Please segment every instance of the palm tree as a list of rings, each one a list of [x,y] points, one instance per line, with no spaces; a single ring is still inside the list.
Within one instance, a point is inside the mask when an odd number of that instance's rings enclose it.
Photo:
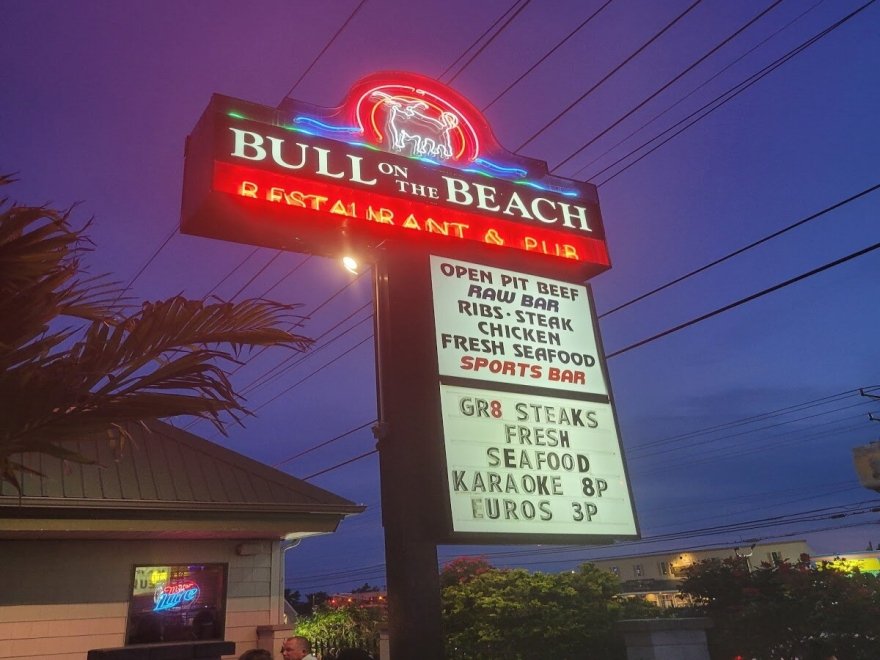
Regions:
[[[129,424],[149,419],[191,415],[210,420],[222,433],[226,414],[236,422],[249,413],[229,380],[228,366],[238,364],[244,351],[257,346],[283,346],[305,351],[311,340],[281,328],[294,306],[254,299],[237,303],[186,299],[180,296],[143,304],[132,311],[118,286],[102,277],[86,276],[80,259],[90,246],[82,229],[73,228],[68,212],[16,204],[3,197],[0,201],[0,482],[7,481],[20,490],[20,474],[35,471],[23,464],[22,454],[37,452],[76,462],[91,462],[64,442],[97,434],[123,446]],[[12,182],[9,177],[0,176],[0,186]]]

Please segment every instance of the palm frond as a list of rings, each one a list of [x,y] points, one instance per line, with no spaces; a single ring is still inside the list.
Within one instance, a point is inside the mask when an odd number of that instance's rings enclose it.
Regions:
[[[12,204],[5,199],[0,200],[0,479],[20,490],[20,474],[39,474],[14,456],[35,452],[74,462],[90,462],[89,458],[59,443],[109,432],[122,443],[128,438],[127,425],[150,419],[190,415],[209,420],[225,434],[224,418],[240,423],[249,412],[230,381],[226,366],[240,363],[244,350],[258,346],[277,346],[303,351],[312,340],[281,327],[292,320],[294,306],[256,298],[239,302],[190,300],[180,296],[145,303],[134,312],[126,312],[118,286],[103,276],[84,277],[80,257],[90,247],[82,229],[72,229],[69,212]],[[65,317],[77,320],[65,328],[57,321]],[[0,187],[11,179],[0,175]]]

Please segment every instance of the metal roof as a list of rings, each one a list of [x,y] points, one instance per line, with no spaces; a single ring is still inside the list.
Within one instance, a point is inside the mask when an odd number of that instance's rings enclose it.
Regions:
[[[22,475],[22,496],[8,483],[0,484],[0,535],[34,532],[80,534],[84,533],[102,536],[116,532],[154,536],[166,533],[196,537],[276,538],[333,531],[342,517],[363,511],[364,507],[159,420],[129,427],[133,439],[117,451],[105,435],[64,444],[94,460],[96,464],[81,464],[36,454],[25,455],[24,463],[44,476]]]

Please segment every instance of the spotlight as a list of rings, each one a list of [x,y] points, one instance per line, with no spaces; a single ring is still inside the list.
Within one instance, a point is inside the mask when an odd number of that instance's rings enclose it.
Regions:
[[[345,256],[342,260],[343,267],[353,274],[358,274],[359,263],[353,258],[349,256]]]

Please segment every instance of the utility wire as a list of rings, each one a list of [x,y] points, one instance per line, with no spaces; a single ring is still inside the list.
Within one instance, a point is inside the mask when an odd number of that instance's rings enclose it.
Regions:
[[[695,324],[758,298],[841,264],[870,252],[880,247],[880,243],[875,243],[874,245],[790,279],[735,302],[667,330],[641,341],[607,355],[606,360]],[[323,368],[322,366],[280,393],[257,408],[261,408],[300,384]],[[369,339],[371,335],[323,366],[328,366],[353,350]],[[352,462],[347,461],[340,464],[326,468],[320,475]],[[370,454],[365,454],[358,458],[362,458]]]
[[[284,253],[284,250],[278,250],[255,274],[232,295],[229,300],[232,301],[236,298],[266,270],[272,264]]]
[[[366,0],[361,0],[348,17],[312,61],[290,88],[278,104],[279,107],[290,95],[312,69],[345,29],[360,10],[366,2]]]
[[[345,582],[376,581],[385,580],[385,563],[380,565],[351,570],[352,576],[336,578],[309,577],[304,582],[294,576],[285,580],[285,586],[295,586],[300,589],[313,589],[321,587],[331,590],[333,586]],[[827,525],[789,533],[769,535],[756,540],[764,543],[806,534],[854,528],[877,524],[875,522],[857,522],[841,525]],[[515,566],[525,566],[559,564],[586,563],[613,559],[626,560],[642,555],[608,555],[554,560],[540,560],[529,562],[517,562]],[[744,544],[742,540],[734,540],[721,546],[719,542],[706,543],[679,548],[670,548],[663,551],[653,552],[649,554],[667,554],[671,555],[707,549],[724,549]],[[496,553],[464,554],[459,553],[451,557],[440,557],[440,564],[462,557],[481,558],[494,557]],[[495,568],[508,568],[509,564],[498,564]]]
[[[760,421],[764,421],[775,416],[780,416],[827,404],[858,393],[863,390],[874,390],[880,388],[880,386],[869,386],[871,387],[853,389],[815,399],[725,423],[651,442],[639,446],[628,451],[628,457],[639,450],[678,440],[696,437],[700,435]],[[310,447],[293,456],[274,464],[280,465],[291,461],[300,456],[332,443],[378,421],[373,420],[353,428],[331,439]],[[324,471],[324,473],[342,465],[331,466]],[[804,418],[781,423],[792,423],[798,421],[803,421]],[[822,414],[837,412],[842,409],[836,409]],[[643,457],[636,457],[633,463],[640,461]],[[841,420],[832,420],[835,424]]]
[[[722,257],[689,272],[647,292],[598,315],[600,319],[610,315],[646,298],[711,268],[811,221],[821,217],[829,213],[880,189],[880,182],[858,193],[838,202],[764,237],[727,254]]]
[[[350,353],[362,345],[373,336],[369,335],[334,358],[319,367],[286,388],[255,408],[254,413],[285,394],[289,392],[304,382],[324,369]]]
[[[696,0],[682,12],[629,56],[574,101],[567,106],[521,144],[513,151],[518,152],[528,145],[539,135],[552,125],[626,65],[681,20],[701,3],[703,0]]]
[[[485,51],[488,47],[516,18],[526,7],[530,4],[531,0],[525,0],[499,28],[483,45],[479,47],[476,51],[459,69],[455,74],[448,79],[447,84],[451,84],[477,57]]]
[[[762,442],[760,446],[745,449],[738,447],[718,447],[711,450],[712,455],[705,454],[701,457],[690,458],[682,461],[669,456],[665,463],[660,462],[651,464],[647,469],[633,470],[643,476],[675,468],[689,467],[711,463],[716,463],[723,459],[737,459],[743,456],[752,455],[796,444],[802,452],[807,442],[821,439],[826,440],[839,437],[844,433],[848,434],[865,428],[863,422],[838,429],[819,431],[807,434],[802,433],[793,438],[773,443]],[[770,437],[769,439],[795,434],[796,430]],[[841,420],[833,420],[816,426],[824,426],[830,424],[839,424]]]
[[[304,321],[312,318],[314,314],[327,305],[349,288],[363,276],[363,272],[357,277],[352,279],[314,308],[300,321],[290,326],[290,330],[301,327]],[[267,346],[257,351],[251,359],[255,358],[267,351],[271,347]],[[246,365],[242,364],[231,372],[230,375],[235,374]]]
[[[589,167],[653,123],[696,93],[718,77],[777,36],[822,4],[826,0],[819,0],[790,21],[773,32],[716,72],[685,95],[677,100],[626,136],[597,156],[574,174],[572,178],[579,179],[584,171]],[[586,180],[593,180],[593,175]]]
[[[714,526],[671,533],[655,535],[637,540],[621,542],[614,547],[636,547],[648,544],[669,541],[770,528],[790,524],[784,519],[792,516],[774,516],[723,526]],[[839,506],[816,509],[795,515],[798,522],[819,522],[827,520],[837,520],[855,515],[863,515],[880,511],[880,507],[875,506],[852,511],[835,511]],[[569,546],[482,553],[475,556],[506,558],[512,558],[522,556],[542,556],[583,552],[592,549],[584,546]],[[344,571],[333,572],[295,578],[296,583],[319,584],[323,581],[328,582],[338,576],[344,579],[359,571],[373,571],[385,566],[385,563],[358,568],[351,568]],[[600,557],[578,557],[560,561],[578,561],[582,562],[599,561],[606,559],[624,559],[624,555]],[[680,550],[670,549],[662,553],[670,554],[684,550],[691,551],[697,549],[694,545]],[[856,503],[863,506],[873,504],[877,500],[870,500]],[[549,564],[554,562],[550,560],[540,560],[530,564]],[[718,547],[717,542],[703,547]],[[808,532],[796,531],[790,534],[802,534]],[[809,530],[809,532],[824,531],[823,529]]]
[[[161,251],[165,248],[178,231],[178,227],[175,226],[157,249],[153,253],[137,272],[119,292],[114,300],[114,304],[119,301],[123,294],[130,290],[132,286],[158,256]]]
[[[774,0],[767,7],[744,24],[671,79],[660,87],[617,120],[578,148],[550,169],[556,170],[563,166],[590,146],[597,140],[606,134],[663,92],[750,27],[782,2],[782,0]]]
[[[361,0],[349,16],[343,23],[290,88],[281,100],[279,101],[278,106],[290,95],[332,45],[344,30],[366,2],[366,0]],[[178,227],[175,227],[171,234],[142,268],[126,287],[127,290],[156,257],[167,244],[176,232]],[[249,258],[255,253],[256,249],[248,256],[225,277],[206,294],[207,296],[218,287]]]
[[[302,481],[307,481],[321,475],[344,466],[350,464],[377,453],[379,451],[374,449],[355,457],[333,466],[301,478]]]
[[[323,342],[316,348],[305,353],[292,354],[242,388],[241,392],[245,395],[263,387],[279,377],[284,373],[294,368],[307,359],[311,358],[337,341],[366,321],[372,319],[372,313],[333,337]],[[325,336],[366,308],[373,304],[369,302],[363,305],[313,339],[316,344]]]
[[[204,294],[205,299],[209,296],[224,283],[261,249],[258,247],[254,247],[250,253],[246,256],[222,278],[210,289]]]
[[[865,255],[880,247],[880,241],[870,246],[790,279],[707,313],[698,317],[606,355],[607,360],[691,326],[758,298],[769,294],[854,259]]]
[[[273,467],[279,467],[296,459],[311,452],[328,445],[352,434],[359,430],[366,428],[376,423],[377,420],[374,419],[353,428],[330,439],[308,448],[287,458],[281,460],[273,464]]]
[[[641,145],[599,172],[595,176],[601,174],[620,163],[682,124],[696,117],[677,131],[610,176],[598,183],[596,187],[601,187],[624,172],[698,122],[783,65],[858,14],[877,0],[871,0],[842,19],[790,51],[766,67],[720,95],[675,124]]]
[[[438,76],[438,80],[444,77],[474,48],[509,14],[513,11],[516,6],[521,0],[515,0],[511,6],[504,12],[467,48],[458,56],[455,61],[451,64]]]
[[[812,414],[764,426],[754,429],[748,429],[734,433],[706,439],[689,442],[686,446],[690,448],[700,445],[709,444],[724,440],[728,440],[765,431],[786,425],[813,419],[826,415],[872,404],[872,401],[857,401],[856,403],[826,411]],[[641,459],[653,457],[675,451],[679,451],[682,447],[656,446],[645,451],[643,447],[641,452],[636,450],[630,452]]]
[[[728,422],[711,426],[645,443],[634,447],[634,449],[643,449],[660,444],[664,444],[678,440],[736,427],[763,420],[823,405],[843,399],[858,393],[860,389],[856,388],[821,397],[797,404],[792,405]],[[872,386],[870,389],[880,386]]]
[[[662,451],[650,456],[644,455],[635,456],[629,461],[634,470],[642,474],[654,472],[664,466],[678,469],[725,458],[734,458],[757,453],[764,453],[774,449],[795,443],[805,443],[810,440],[836,437],[842,433],[866,428],[862,413],[858,413],[814,423],[809,429],[793,428],[766,436],[758,435],[763,429],[756,430],[750,437],[738,443],[718,446],[708,446],[721,439],[712,440],[708,443],[701,443],[700,453],[688,451],[686,458],[682,460],[679,455],[655,458],[670,451]],[[839,425],[855,420],[859,421],[844,428]],[[840,411],[830,411],[821,415],[830,415]],[[793,424],[801,420],[793,420],[784,424]],[[684,448],[689,450],[690,446]]]
[[[484,113],[502,97],[551,56],[578,32],[588,24],[614,0],[608,0],[602,5],[568,34],[565,38],[560,41],[549,51],[523,73],[500,92],[487,104],[480,110]]]

